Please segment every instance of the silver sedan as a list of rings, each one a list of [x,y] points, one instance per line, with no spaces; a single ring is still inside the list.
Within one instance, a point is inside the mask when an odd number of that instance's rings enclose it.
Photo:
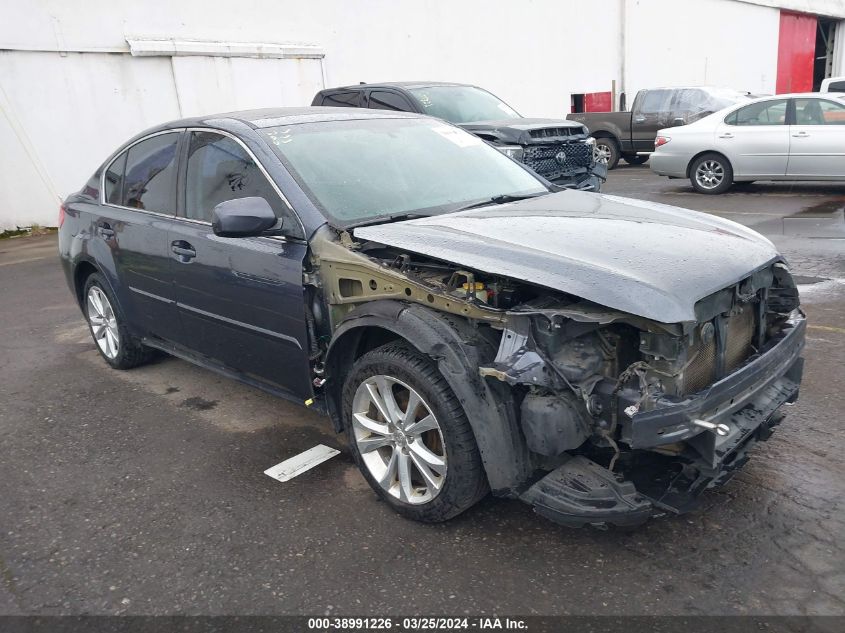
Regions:
[[[803,180],[845,181],[845,94],[819,93],[803,93],[779,95],[733,105],[689,125],[659,130],[655,143],[655,151],[650,158],[650,167],[655,173],[673,178],[689,178],[694,189],[700,193],[717,194],[726,191],[733,183],[760,180],[796,181]]]

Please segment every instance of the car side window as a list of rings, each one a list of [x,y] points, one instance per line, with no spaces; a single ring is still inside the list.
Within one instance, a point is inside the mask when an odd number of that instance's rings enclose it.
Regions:
[[[396,93],[384,91],[372,91],[369,96],[369,102],[368,107],[371,109],[379,109],[399,111],[405,111],[403,112],[414,111],[407,99],[403,96]]]
[[[106,170],[104,176],[104,198],[106,203],[118,205],[122,204],[122,190],[126,161],[128,152],[124,152],[113,160]]]
[[[795,99],[795,116],[797,125],[845,125],[845,104],[838,104],[834,102],[820,99],[811,98]]]
[[[168,214],[175,214],[176,152],[180,131],[158,135],[142,141],[130,147],[127,153],[120,205],[127,207]]]
[[[277,217],[284,220],[282,227],[290,236],[303,237],[301,227],[297,218],[285,204],[262,172],[243,147],[232,138],[213,132],[191,132],[188,153],[185,189],[185,214],[187,218],[211,222],[213,208],[222,202],[247,197],[261,197],[269,203]]]
[[[330,93],[323,96],[322,103],[323,106],[338,107],[358,107],[360,104],[360,91],[346,91],[342,92]]]
[[[120,205],[126,207],[159,213],[176,213],[176,149],[180,132],[171,132],[166,134],[160,134],[132,146],[127,153],[125,171]]]
[[[744,106],[726,117],[725,123],[729,125],[740,126],[759,126],[784,125],[786,120],[787,104],[787,99],[766,101]]]
[[[640,112],[650,114],[654,114],[670,110],[670,103],[672,96],[672,91],[668,90],[661,90],[651,90],[647,91],[639,107]]]

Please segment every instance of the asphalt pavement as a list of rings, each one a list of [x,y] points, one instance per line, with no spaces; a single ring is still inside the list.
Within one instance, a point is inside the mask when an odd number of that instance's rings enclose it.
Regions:
[[[845,185],[758,184],[717,197],[694,194],[686,182],[657,178],[644,166],[613,170],[604,191],[701,210],[732,219],[763,232],[784,251],[801,283],[803,303],[810,319],[802,397],[770,440],[756,447],[746,468],[724,488],[706,493],[701,510],[687,516],[656,519],[633,531],[570,530],[545,521],[520,502],[488,498],[459,518],[441,525],[421,525],[401,518],[376,499],[355,467],[344,442],[318,414],[167,356],[129,372],[113,371],[99,358],[58,266],[54,236],[0,240],[0,614],[586,614],[845,614],[845,435],[841,416],[845,405]],[[262,471],[319,443],[341,449],[341,454],[285,484],[267,477]]]

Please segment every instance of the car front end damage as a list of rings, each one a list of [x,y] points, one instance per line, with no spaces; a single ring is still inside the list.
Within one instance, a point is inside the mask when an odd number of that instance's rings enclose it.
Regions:
[[[541,514],[565,525],[634,525],[656,514],[689,512],[703,490],[725,483],[747,461],[749,449],[758,441],[767,439],[781,419],[780,407],[796,401],[802,373],[805,318],[798,307],[797,294],[784,265],[779,262],[697,303],[699,322],[673,326],[599,313],[596,320],[544,305],[526,315],[513,311],[494,362],[479,372],[524,392],[520,410],[521,425],[529,449],[552,469],[524,489],[520,496]]]
[[[513,120],[482,122],[463,124],[463,128],[482,138],[510,157],[523,163],[545,179],[562,187],[590,191],[599,191],[602,183],[607,177],[606,165],[595,161],[594,150],[595,142],[585,127],[574,122],[537,119],[518,119]]]
[[[354,229],[354,233],[325,228],[312,243],[312,264],[306,283],[315,300],[315,380],[337,425],[337,387],[357,352],[399,337],[433,359],[462,402],[476,438],[490,486],[495,494],[520,498],[544,516],[567,526],[637,525],[656,515],[690,512],[703,490],[725,483],[747,460],[751,447],[768,438],[782,417],[781,407],[798,399],[806,324],[795,285],[785,263],[768,241],[740,226],[717,218],[605,196],[564,191],[547,197],[481,210]],[[693,261],[676,254],[696,238],[701,254]],[[623,221],[629,230],[601,234],[601,228]],[[582,234],[603,235],[600,246],[583,240]]]

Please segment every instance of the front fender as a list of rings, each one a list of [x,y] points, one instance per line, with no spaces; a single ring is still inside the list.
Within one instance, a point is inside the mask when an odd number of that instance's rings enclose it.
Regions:
[[[496,345],[484,338],[468,321],[413,304],[387,300],[367,303],[351,311],[337,328],[328,352],[326,370],[328,391],[327,406],[338,431],[342,430],[340,398],[344,373],[354,361],[361,337],[368,329],[376,328],[389,331],[435,361],[441,373],[463,406],[476,440],[491,489],[496,494],[508,494],[528,478],[532,470],[528,451],[518,426],[516,412],[508,388],[500,383],[484,380],[477,369],[494,358],[497,350]]]

